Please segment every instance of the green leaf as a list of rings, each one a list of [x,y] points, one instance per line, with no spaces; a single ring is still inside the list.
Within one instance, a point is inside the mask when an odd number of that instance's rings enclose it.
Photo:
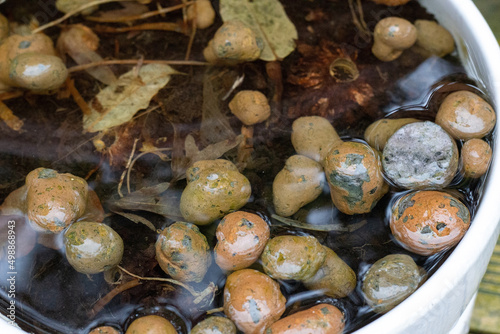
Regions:
[[[149,64],[141,67],[138,72],[134,69],[124,74],[114,83],[103,89],[89,104],[91,111],[91,115],[84,115],[83,120],[83,126],[86,132],[93,132],[102,131],[125,123],[131,120],[134,115],[140,110],[148,107],[151,99],[162,88],[169,82],[171,75],[180,73],[169,66],[160,64]]]
[[[220,0],[220,13],[224,22],[233,21],[241,21],[254,30],[258,38],[262,39],[264,46],[260,59],[267,61],[274,61],[283,59],[291,53],[295,48],[295,41],[298,37],[297,30],[286,14],[285,10],[278,0]]]

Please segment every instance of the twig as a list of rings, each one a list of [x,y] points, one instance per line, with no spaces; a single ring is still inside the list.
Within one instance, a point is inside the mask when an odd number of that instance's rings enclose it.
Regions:
[[[189,59],[194,41],[197,29],[195,20],[193,20],[192,23],[192,27],[187,49],[185,59],[187,61]]]
[[[181,9],[185,7],[194,3],[194,1],[190,2],[173,6],[159,9],[158,10],[145,13],[138,15],[127,16],[116,18],[110,18],[90,17],[85,18],[91,21],[105,23],[113,23],[126,22],[144,19],[155,16],[160,15],[177,10]]]
[[[37,28],[32,31],[33,34],[40,32],[46,29],[54,26],[64,21],[74,15],[77,14],[86,9],[94,6],[106,3],[121,1],[137,1],[135,0],[98,0],[96,1],[92,1],[74,10],[69,12],[62,17],[46,24]]]
[[[14,90],[16,91],[12,91],[1,93],[0,94],[0,101],[3,101],[19,97],[23,95],[24,93],[24,91],[20,90]]]
[[[115,297],[119,294],[127,290],[137,286],[141,284],[139,279],[135,279],[120,285],[115,288],[98,301],[94,306],[91,311],[91,316],[93,316],[98,313]]]
[[[0,119],[4,121],[8,127],[15,131],[16,131],[20,132],[23,125],[24,124],[22,120],[17,117],[10,108],[1,101],[0,102]]]
[[[207,296],[211,293],[213,294],[216,290],[216,286],[211,282],[208,287],[202,292],[198,292],[189,286],[179,281],[173,279],[157,277],[143,277],[134,274],[128,271],[119,265],[118,267],[120,270],[129,275],[140,280],[166,282],[180,286],[187,290],[193,296],[198,297],[194,301],[195,304],[197,304],[203,300]]]
[[[130,194],[130,172],[132,169],[137,160],[143,156],[150,153],[154,154],[155,152],[170,151],[173,149],[171,148],[161,148],[153,151],[143,152],[133,159],[128,169],[127,170],[127,175],[126,180],[127,184],[127,188],[129,191]]]
[[[136,147],[137,145],[138,139],[135,139],[134,142],[131,152],[124,171],[123,172],[120,178],[120,180],[118,186],[118,193],[121,199],[122,198],[125,197],[124,196],[121,191],[122,185],[126,174],[130,167],[131,162],[134,154],[135,154]],[[127,182],[127,189],[129,195],[130,193],[130,186]]]
[[[223,312],[224,308],[223,307],[219,307],[219,308],[212,309],[207,311],[206,314],[208,315],[219,312]]]
[[[66,81],[66,84],[69,91],[72,96],[74,101],[75,101],[82,111],[84,115],[89,115],[92,113],[90,108],[79,92],[76,88],[74,84],[74,80],[69,77],[68,77]]]
[[[168,22],[155,22],[153,23],[147,23],[134,26],[126,27],[117,27],[103,26],[99,25],[93,28],[94,31],[102,33],[120,33],[132,31],[154,30],[167,31],[172,31],[176,32],[185,33],[184,29],[180,25],[176,23]]]
[[[356,10],[353,1],[355,0],[350,0],[348,1],[354,25],[357,27],[359,31],[362,36],[361,37],[366,40],[371,40],[371,33],[368,28],[365,21],[364,22],[364,17],[362,7],[360,0],[357,0],[358,8],[358,14],[356,14]],[[358,16],[359,14],[360,18],[358,20]]]
[[[94,67],[108,65],[136,65],[140,60],[129,59],[125,60],[109,60],[99,61],[81,65],[74,66],[68,69],[69,73],[85,70]],[[156,64],[175,65],[198,66],[206,66],[210,64],[206,62],[197,61],[175,60],[143,60],[143,64]]]
[[[363,28],[367,30],[369,33],[369,30],[365,20],[364,19],[364,14],[362,5],[361,0],[357,0],[358,11],[360,19],[360,22]]]

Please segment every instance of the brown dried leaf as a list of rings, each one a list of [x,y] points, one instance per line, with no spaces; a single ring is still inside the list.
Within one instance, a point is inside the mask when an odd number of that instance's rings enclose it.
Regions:
[[[81,7],[86,5],[91,1],[87,0],[56,0],[56,1],[55,5],[58,10],[65,13],[69,13],[79,9]],[[89,15],[99,7],[96,5],[89,8],[88,8],[81,13],[84,15]]]
[[[124,7],[123,8],[114,10],[104,11],[99,11],[96,16],[103,19],[112,19],[129,16],[139,15],[144,13],[148,11],[148,7],[142,4],[135,2],[123,2],[119,3]]]
[[[174,150],[172,154],[172,168],[175,180],[179,180],[184,179],[187,168],[197,161],[206,160],[212,160],[217,159],[232,149],[238,146],[245,139],[241,134],[238,137],[221,141],[214,144],[210,144],[200,151],[197,146],[194,139],[190,134],[184,139],[184,147],[185,155],[183,154],[181,141],[174,138]]]
[[[238,75],[235,71],[227,69],[222,69],[215,67],[209,67],[204,75],[203,92],[202,119],[200,129],[201,142],[206,145],[216,143],[224,140],[233,139],[236,135],[231,127],[227,116],[222,113],[223,98],[226,93],[231,87],[234,81],[238,79]]]
[[[193,136],[189,135],[188,135],[185,140],[184,147],[186,153],[186,157],[190,158],[190,159],[200,152]]]
[[[57,48],[62,55],[67,54],[79,65],[102,61],[104,60],[100,55],[95,52],[99,44],[99,38],[91,29],[81,24],[77,24],[69,27],[69,28],[62,31],[57,42]],[[100,66],[87,69],[86,72],[96,79],[109,86],[117,80],[114,74],[108,66]]]
[[[117,211],[113,211],[114,213],[124,217],[133,222],[137,224],[142,223],[153,231],[157,231],[155,227],[150,221],[143,217],[135,214]]]
[[[165,182],[149,187],[145,187],[137,191],[131,193],[122,198],[110,203],[111,210],[115,212],[123,210],[130,210],[134,211],[138,210],[152,212],[176,221],[183,220],[180,210],[180,199],[182,191],[170,188],[171,182]]]
[[[230,150],[238,146],[244,139],[244,135],[240,135],[235,138],[229,139],[213,144],[209,145],[202,150],[198,152],[192,157],[188,157],[190,160],[190,165],[198,161],[205,160],[212,160],[220,158],[223,155]]]

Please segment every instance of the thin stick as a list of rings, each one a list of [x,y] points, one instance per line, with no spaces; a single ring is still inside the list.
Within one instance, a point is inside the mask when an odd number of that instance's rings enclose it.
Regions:
[[[193,20],[192,25],[192,29],[186,53],[185,59],[186,61],[189,59],[194,41],[197,30],[196,24],[195,20]]]
[[[131,153],[127,162],[126,169],[128,170],[130,167],[132,160],[133,156],[134,156],[138,140],[139,139],[135,139],[134,142],[133,147]],[[131,193],[130,186],[129,182],[127,182],[127,189],[129,195]]]
[[[207,314],[208,315],[219,312],[223,312],[224,310],[224,308],[222,307],[218,307],[220,308],[217,308],[209,310],[206,312]]]
[[[360,17],[360,21],[364,29],[365,28],[368,32],[369,30],[365,20],[364,19],[364,14],[362,5],[361,0],[357,0],[358,12]]]
[[[371,39],[371,33],[368,29],[363,15],[362,6],[360,9],[358,6],[358,12],[361,18],[361,23],[357,16],[355,7],[353,1],[355,0],[350,0],[348,1],[354,25],[357,27],[361,34],[363,38],[367,40]],[[358,5],[360,5],[361,4],[359,0],[357,0]]]
[[[160,15],[177,10],[181,9],[185,7],[194,3],[194,1],[190,2],[173,6],[159,9],[159,10],[149,12],[138,15],[127,16],[116,18],[110,18],[90,17],[85,18],[91,21],[105,23],[113,23],[126,22],[144,19],[155,16]]]
[[[138,140],[139,139],[135,139],[134,142],[133,147],[129,156],[125,169],[122,173],[120,178],[117,191],[120,197],[121,198],[125,197],[124,196],[121,190],[125,176],[126,175],[128,170],[129,170],[133,155],[135,154],[136,147]],[[130,187],[128,183],[127,186],[128,194],[130,194]]]
[[[106,3],[121,1],[137,1],[135,0],[98,0],[96,1],[92,1],[74,10],[69,12],[62,17],[37,28],[32,31],[33,34],[40,32],[46,29],[54,26],[64,21],[74,15],[77,14],[86,9],[94,6]]]
[[[137,160],[143,156],[150,153],[154,154],[156,152],[170,151],[173,149],[171,148],[161,148],[153,151],[143,152],[133,159],[128,169],[127,170],[126,183],[127,181],[127,189],[129,189],[130,189],[130,176],[130,172],[132,169]],[[129,190],[129,194],[130,192],[130,190]]]
[[[102,165],[104,156],[101,156],[99,164],[94,168],[90,171],[88,172],[84,179],[87,181],[88,181],[91,176],[96,172],[97,172]]]
[[[74,101],[75,101],[82,111],[84,115],[89,115],[92,113],[90,108],[79,92],[76,88],[74,84],[74,80],[68,77],[66,81],[66,84],[69,91],[72,96]]]
[[[24,122],[16,116],[10,108],[1,101],[0,102],[0,119],[4,121],[8,127],[15,131],[21,131],[22,125],[23,127]]]
[[[69,73],[85,70],[94,67],[108,65],[135,65],[141,60],[126,59],[128,60],[109,60],[99,61],[81,65],[74,66],[68,69]],[[210,64],[206,62],[195,61],[175,60],[143,60],[143,64],[156,64],[175,65],[198,66],[206,66]]]
[[[16,91],[12,91],[1,93],[0,94],[0,101],[3,101],[19,97],[23,95],[24,93],[24,91],[18,90],[14,90]]]
[[[181,286],[189,292],[194,296],[198,296],[200,294],[197,292],[189,286],[181,282],[171,279],[167,278],[153,277],[142,277],[138,275],[136,275],[128,271],[119,265],[118,268],[130,276],[131,276],[140,280],[166,282]]]
[[[111,291],[98,301],[94,306],[91,311],[92,316],[98,313],[115,297],[119,294],[127,290],[137,286],[141,284],[139,279],[135,279],[133,280],[125,283],[118,286]]]
[[[182,28],[177,23],[165,22],[155,22],[153,23],[147,23],[134,26],[126,27],[119,27],[97,26],[92,29],[97,32],[104,33],[120,33],[132,31],[154,30],[167,31],[171,31],[183,33]]]

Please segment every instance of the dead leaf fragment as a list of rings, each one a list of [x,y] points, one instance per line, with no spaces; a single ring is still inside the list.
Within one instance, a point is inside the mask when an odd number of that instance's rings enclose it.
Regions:
[[[113,19],[120,18],[125,16],[140,15],[148,11],[148,7],[140,3],[136,2],[121,2],[120,5],[124,7],[120,9],[111,10],[107,11],[99,11],[96,16],[102,19]]]
[[[68,54],[78,65],[82,65],[92,63],[103,61],[103,58],[97,53],[94,51],[98,48],[99,42],[99,38],[91,29],[81,24],[73,25],[68,29],[64,29],[59,36],[57,43],[57,48],[60,54]],[[116,81],[116,77],[108,66],[100,66],[86,69],[86,72],[96,79],[105,84],[110,85]]]
[[[56,1],[55,5],[58,10],[64,13],[69,13],[74,11],[85,5],[90,1],[88,0],[56,0]],[[86,9],[86,10],[82,11],[83,16],[84,15],[88,15],[94,11],[99,7],[97,5]]]
[[[240,135],[233,139],[229,139],[213,144],[207,146],[202,150],[193,154],[195,152],[191,149],[189,153],[194,155],[187,155],[188,152],[186,150],[186,154],[190,161],[190,165],[198,161],[205,160],[214,160],[219,158],[227,152],[232,149],[238,146],[244,139],[244,135]]]
[[[262,40],[264,47],[260,56],[260,60],[271,61],[281,60],[290,54],[295,48],[295,42],[298,38],[298,34],[294,25],[288,17],[281,3],[277,0],[220,0],[220,14],[224,22],[233,21],[240,21],[244,23],[256,33],[257,37]]]
[[[181,145],[182,141],[180,139],[174,140],[174,149],[172,153],[172,163],[173,179],[177,181],[186,178],[186,170],[193,164],[198,161],[205,160],[214,160],[219,158],[229,151],[242,143],[244,139],[244,135],[240,135],[235,138],[228,139],[206,146],[203,150],[199,150],[194,139],[190,134],[184,139],[184,146]]]
[[[113,212],[128,219],[136,224],[141,223],[148,227],[149,228],[153,231],[157,231],[155,227],[150,221],[143,217],[135,214],[117,211],[115,211]]]
[[[224,140],[236,138],[236,136],[229,122],[228,118],[222,111],[223,105],[228,104],[223,102],[223,98],[236,80],[238,79],[238,73],[231,69],[219,68],[214,66],[209,68],[204,72],[203,83],[203,94],[202,117],[200,128],[200,136],[203,144],[213,144]]]
[[[171,183],[165,182],[149,187],[145,187],[129,194],[111,203],[110,204],[111,210],[115,212],[125,210],[130,210],[134,211],[139,210],[155,213],[176,221],[182,221],[183,219],[180,209],[180,198],[183,191],[170,188]]]
[[[160,64],[149,64],[141,67],[137,74],[137,69],[134,69],[124,74],[114,83],[110,85],[97,94],[89,104],[91,111],[91,115],[84,115],[83,122],[84,132],[93,132],[102,131],[125,123],[131,120],[134,115],[140,110],[148,107],[150,101],[158,92],[162,88],[169,82],[171,75],[179,73],[169,66]]]

